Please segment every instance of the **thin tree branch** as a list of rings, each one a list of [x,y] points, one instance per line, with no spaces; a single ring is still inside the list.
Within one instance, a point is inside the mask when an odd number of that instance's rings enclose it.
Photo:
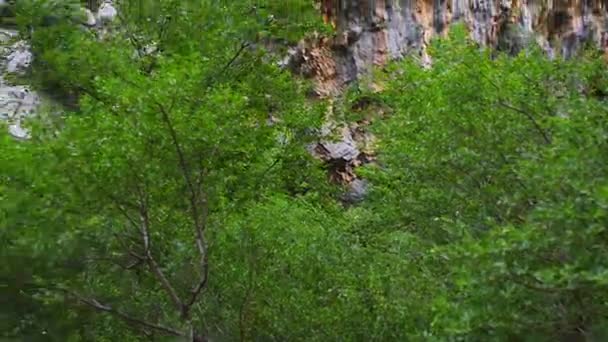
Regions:
[[[547,144],[551,144],[551,140],[547,133],[543,129],[532,115],[528,112],[522,109],[515,107],[499,98],[498,104],[506,108],[524,115],[531,121],[535,128],[541,135]],[[466,63],[461,63],[466,67],[475,74],[476,78],[480,75],[489,82],[491,86],[495,88],[499,94],[502,92],[502,89],[489,77],[482,72],[482,73],[477,72],[475,68],[472,67]]]
[[[208,264],[208,253],[205,251],[202,252],[201,260],[199,265],[201,269],[201,275],[199,280],[197,284],[192,288],[191,292],[191,296],[186,305],[186,310],[190,310],[191,306],[196,302],[199,296],[207,285],[209,269]]]
[[[134,226],[132,227],[138,227],[138,225],[135,220],[127,211],[122,205],[115,201],[115,204],[120,213]],[[108,196],[112,199],[113,199],[113,196],[111,195]]]
[[[509,270],[511,276],[510,280],[515,283],[524,287],[531,290],[542,292],[554,293],[558,293],[567,291],[571,291],[574,289],[566,288],[560,288],[547,286],[547,285],[537,278],[531,275],[527,274],[527,278],[528,278],[535,283],[531,283],[522,279],[523,277],[516,274]]]
[[[204,78],[201,82],[199,88],[205,90],[211,86],[215,80],[225,73],[228,69],[232,67],[233,65],[242,54],[251,44],[246,41],[242,41],[239,47],[235,53],[218,72],[213,75]],[[202,96],[192,101],[192,105],[195,107],[199,105],[202,101]]]
[[[157,106],[166,125],[172,140],[186,185],[190,193],[189,199],[190,203],[190,209],[195,230],[196,236],[195,238],[196,246],[200,256],[199,267],[200,267],[201,277],[195,286],[192,287],[190,300],[187,301],[183,311],[186,315],[191,307],[196,301],[198,297],[207,284],[208,276],[208,262],[207,243],[204,234],[208,213],[208,204],[206,196],[200,190],[200,179],[195,188],[186,159],[173,124],[167,111],[162,104],[157,102]]]
[[[120,318],[132,324],[138,325],[170,335],[175,336],[185,336],[184,332],[168,327],[156,324],[149,322],[143,320],[132,316],[117,309],[116,309],[109,305],[100,303],[100,302],[93,298],[86,298],[74,292],[65,289],[61,289],[61,290],[74,297],[80,302],[89,306],[99,311],[105,312],[111,314]]]
[[[169,114],[165,108],[160,102],[155,102],[161,114],[162,119],[166,125],[172,140],[178,159],[179,165],[181,169],[187,186],[193,197],[195,193],[192,181],[190,176],[190,172],[186,160],[185,155],[182,149],[174,127],[172,122],[170,119]]]
[[[150,247],[149,220],[148,214],[146,208],[142,206],[140,213],[140,230],[142,237],[143,245],[144,243],[145,258],[148,264],[163,288],[167,293],[180,313],[183,313],[184,306],[176,291],[162,271],[152,254]]]
[[[231,67],[238,58],[243,53],[246,48],[250,46],[249,42],[245,41],[241,43],[239,48],[233,56],[224,66],[219,72],[216,76],[217,77],[221,75],[227,70]]]
[[[519,113],[522,114],[528,118],[532,123],[537,131],[540,133],[544,140],[547,144],[551,144],[551,140],[547,133],[544,130],[530,113],[522,109],[513,106],[499,99],[498,104],[508,109]]]

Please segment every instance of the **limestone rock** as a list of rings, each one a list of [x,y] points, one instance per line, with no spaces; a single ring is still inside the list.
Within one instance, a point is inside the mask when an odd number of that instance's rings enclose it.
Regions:
[[[96,25],[97,21],[96,17],[93,13],[92,11],[87,8],[83,10],[85,18],[84,23],[85,25],[91,27]]]
[[[16,73],[25,71],[29,66],[32,61],[32,54],[27,43],[23,41],[19,41],[13,45],[7,46],[11,40],[18,36],[17,31],[7,30],[0,30],[0,45],[2,52],[0,62],[0,120],[8,121],[8,129],[10,134],[16,138],[21,139],[25,139],[29,138],[29,133],[23,126],[24,120],[29,116],[34,115],[40,103],[40,97],[26,86],[9,84],[2,75],[6,72]]]
[[[0,29],[0,46],[4,52],[10,48],[5,45],[7,44],[11,41],[18,36],[18,32],[14,30],[4,29]]]
[[[489,46],[511,53],[516,53],[528,42],[537,41],[551,58],[571,56],[588,41],[604,51],[608,60],[608,4],[602,0],[542,1],[532,0],[320,0],[324,19],[333,23],[337,31],[335,36],[301,44],[289,57],[290,61],[282,62],[305,76],[312,77],[317,86],[317,96],[330,96],[351,81],[368,72],[374,66],[383,65],[389,61],[409,55],[419,56],[423,65],[428,66],[432,63],[425,49],[434,36],[442,36],[448,33],[452,23],[462,22],[468,27],[471,38],[482,45]]]
[[[21,122],[17,122],[9,125],[9,134],[11,134],[14,138],[21,139],[28,139],[30,136],[29,132],[22,127],[21,126]]]
[[[357,125],[345,126],[337,128],[332,127],[332,123],[328,122],[323,128],[321,134],[324,138],[316,144],[309,147],[309,151],[316,157],[324,161],[327,166],[330,180],[335,183],[345,185],[347,190],[343,197],[344,202],[349,203],[354,203],[362,200],[367,190],[367,182],[357,177],[354,170],[360,166],[374,161],[373,152],[367,149],[371,135],[363,133],[363,129]],[[331,139],[331,134],[337,130],[340,133],[338,139]]]
[[[111,1],[104,1],[100,6],[97,12],[97,18],[98,22],[104,24],[102,23],[112,22],[117,17],[118,13],[116,9]]]
[[[29,137],[29,133],[22,126],[23,121],[28,117],[34,115],[36,110],[40,103],[40,98],[36,93],[31,91],[25,86],[14,86],[6,84],[4,80],[0,79],[0,118],[9,122],[9,133],[15,137],[21,139],[26,139]]]
[[[360,153],[348,127],[341,128],[341,136],[339,140],[335,141],[330,139],[319,142],[315,149],[317,156],[324,160],[336,160],[340,159],[349,162],[356,158]],[[326,126],[324,129],[323,135],[330,135],[330,128]]]
[[[6,58],[7,63],[6,66],[6,71],[10,73],[15,73],[24,72],[30,65],[32,61],[33,57],[32,53],[29,48],[29,45],[24,41],[20,41],[11,46],[9,50],[12,51]]]

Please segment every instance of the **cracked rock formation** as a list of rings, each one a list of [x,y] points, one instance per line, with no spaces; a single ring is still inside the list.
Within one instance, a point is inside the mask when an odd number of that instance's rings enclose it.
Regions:
[[[364,74],[373,66],[383,65],[392,59],[400,58],[408,54],[418,54],[425,63],[430,62],[425,50],[432,37],[447,34],[451,23],[464,22],[469,29],[471,38],[482,45],[489,46],[515,54],[529,41],[535,41],[552,57],[560,56],[569,57],[586,42],[590,42],[608,53],[608,0],[321,0],[320,8],[325,19],[332,22],[337,31],[335,37],[305,40],[291,52],[291,67],[296,71],[315,80],[318,96],[330,96],[339,92],[342,86]]]

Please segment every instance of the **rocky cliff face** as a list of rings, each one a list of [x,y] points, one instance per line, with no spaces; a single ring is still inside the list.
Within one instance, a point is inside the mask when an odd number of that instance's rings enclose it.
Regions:
[[[387,61],[411,54],[419,55],[424,63],[431,63],[425,49],[433,36],[446,34],[453,22],[464,22],[470,31],[471,38],[481,44],[514,53],[520,50],[524,45],[535,41],[552,57],[560,56],[569,57],[585,42],[591,42],[608,53],[608,0],[322,0],[319,7],[327,21],[331,21],[337,29],[336,37],[329,38],[309,39],[292,51],[291,65],[298,71],[315,79],[318,85],[317,92],[322,97],[339,91],[341,86],[355,79],[375,65],[384,65]]]
[[[408,54],[419,56],[422,64],[432,64],[425,50],[433,37],[447,34],[452,23],[462,22],[468,27],[471,38],[479,44],[514,54],[530,43],[538,43],[551,58],[572,56],[584,43],[589,42],[608,53],[608,0],[599,1],[589,0],[321,0],[318,4],[324,18],[336,28],[336,35],[332,37],[310,37],[291,50],[287,64],[297,73],[314,79],[316,94],[321,97],[331,97],[341,92],[343,86],[365,74],[374,66],[381,66],[393,59],[401,58]],[[365,130],[366,122],[339,125],[330,119],[328,123],[336,126],[334,130],[341,137],[336,141],[321,141],[312,146],[312,153],[327,163],[331,180],[346,185],[348,189],[345,199],[349,202],[360,200],[368,184],[356,175],[355,170],[360,165],[374,161],[374,151],[368,147],[373,139]]]

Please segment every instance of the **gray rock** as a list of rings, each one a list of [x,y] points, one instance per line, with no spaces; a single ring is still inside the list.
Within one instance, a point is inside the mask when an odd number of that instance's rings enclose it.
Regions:
[[[21,127],[21,122],[16,122],[18,123],[10,124],[9,127],[9,134],[18,139],[26,139],[30,138],[30,135],[28,131]]]
[[[18,32],[14,30],[4,29],[0,29],[0,44],[6,44],[16,37],[18,36]],[[6,46],[2,46],[3,49],[6,49]]]
[[[343,197],[343,201],[347,203],[355,203],[359,202],[363,200],[368,191],[369,185],[366,180],[359,179],[355,179],[348,185],[348,189],[346,193],[345,193]]]
[[[339,141],[341,142],[326,143],[322,143],[322,146],[328,151],[328,155],[330,159],[342,159],[346,161],[352,160],[359,155],[359,151],[356,146],[348,142]]]
[[[113,1],[104,1],[100,6],[97,13],[97,19],[101,24],[114,21],[115,18],[117,17],[118,13],[112,2]]]
[[[23,126],[23,121],[28,117],[35,114],[40,104],[40,97],[27,86],[23,85],[16,85],[8,84],[2,75],[5,72],[16,73],[25,71],[32,62],[32,54],[29,49],[29,45],[24,41],[20,41],[10,46],[6,46],[11,40],[18,36],[17,31],[7,30],[0,30],[0,47],[4,58],[0,59],[0,119],[8,122],[8,130],[11,135],[19,139],[25,139],[29,138],[29,132]]]
[[[426,50],[433,37],[445,35],[453,23],[460,22],[466,25],[471,38],[481,45],[500,48],[507,53],[516,54],[536,40],[550,58],[571,57],[589,41],[608,53],[608,13],[605,2],[597,1],[572,2],[552,1],[470,0],[425,1],[403,0],[340,0],[340,6],[325,14],[333,17],[337,33],[331,45],[336,70],[314,81],[325,86],[344,85],[366,74],[375,66],[381,66],[393,59],[398,59],[409,55],[420,56],[420,63],[429,68],[432,62]],[[304,58],[305,52],[299,45],[297,53],[289,53],[281,64],[305,76],[316,74],[305,72],[310,65],[328,65],[321,59],[312,63]]]
[[[96,17],[92,12],[91,10],[87,9],[83,9],[84,14],[85,16],[85,20],[84,24],[91,27],[96,25],[97,21]]]
[[[0,118],[16,124],[28,116],[33,115],[40,103],[40,98],[36,93],[31,91],[25,86],[16,85],[18,86],[7,85],[0,77]]]
[[[6,71],[10,73],[20,73],[25,71],[31,64],[33,57],[32,53],[29,48],[29,45],[24,41],[20,41],[11,46],[9,50],[12,51],[6,58]]]
[[[330,140],[320,141],[318,144],[323,152],[321,157],[326,160],[332,160],[341,159],[345,161],[353,161],[360,153],[356,143],[353,138],[350,129],[344,126],[341,130],[341,137],[338,141]],[[330,125],[325,125],[322,129],[321,136],[327,136],[331,134],[331,129]]]

